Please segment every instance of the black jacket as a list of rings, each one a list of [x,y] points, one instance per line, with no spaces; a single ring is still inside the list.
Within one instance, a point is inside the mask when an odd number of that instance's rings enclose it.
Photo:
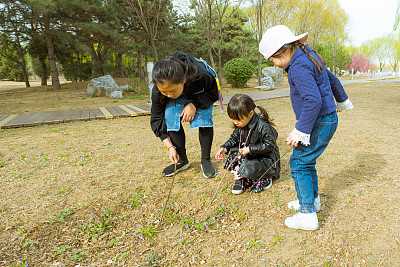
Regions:
[[[197,70],[197,79],[191,82],[189,80],[185,83],[182,95],[191,100],[193,105],[198,109],[207,109],[219,98],[217,85],[214,76],[206,69],[204,64],[192,56],[182,52],[176,52],[171,55],[181,60],[188,65],[194,65]],[[165,102],[160,101],[160,92],[156,85],[152,90],[152,95],[151,120],[150,118],[151,127],[156,136],[163,140],[168,137],[167,129],[164,116],[165,112],[166,102],[169,98],[165,97]],[[193,71],[191,68],[188,69]]]
[[[238,174],[249,179],[257,180],[269,169],[268,173],[266,173],[263,178],[280,178],[280,161],[277,160],[280,158],[279,148],[276,142],[278,134],[274,127],[268,123],[255,112],[254,115],[250,122],[244,127],[235,129],[226,143],[222,146],[232,153],[238,152],[240,136],[242,143],[239,147],[249,146],[250,152],[247,156],[247,158],[241,165],[238,171]],[[244,143],[251,129],[250,135],[246,144]]]

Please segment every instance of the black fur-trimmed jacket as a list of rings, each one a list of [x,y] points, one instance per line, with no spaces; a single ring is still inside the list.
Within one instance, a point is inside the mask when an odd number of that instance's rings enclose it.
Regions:
[[[246,160],[241,165],[238,171],[238,174],[249,179],[257,180],[269,169],[268,173],[266,173],[263,178],[280,178],[280,161],[277,160],[280,158],[279,148],[276,142],[278,134],[274,127],[257,114],[255,111],[253,117],[246,127],[240,128],[236,127],[227,142],[222,146],[235,155],[236,155],[239,147],[239,140],[241,140],[240,148],[249,145],[250,153],[246,155]],[[244,143],[249,134],[249,137],[246,144]]]

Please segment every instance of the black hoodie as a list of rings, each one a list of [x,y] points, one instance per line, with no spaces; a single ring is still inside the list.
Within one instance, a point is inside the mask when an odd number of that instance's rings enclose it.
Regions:
[[[179,51],[173,53],[171,56],[178,58],[186,64],[194,66],[197,70],[197,79],[185,83],[182,95],[191,100],[193,105],[198,109],[207,109],[218,100],[218,90],[215,78],[206,68],[205,64],[188,54]],[[169,137],[164,117],[166,104],[168,97],[165,97],[165,101],[160,101],[160,92],[157,86],[155,85],[152,90],[152,98],[151,117],[150,121],[151,127],[156,136],[163,140]],[[192,67],[187,71],[195,71]]]

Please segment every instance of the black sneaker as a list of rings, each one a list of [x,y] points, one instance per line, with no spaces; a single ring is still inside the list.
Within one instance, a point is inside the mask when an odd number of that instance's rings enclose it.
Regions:
[[[232,194],[240,194],[244,192],[245,188],[243,179],[238,179],[240,180],[235,180],[235,183],[232,189]]]
[[[272,185],[272,179],[270,178],[266,178],[268,179],[263,179],[255,183],[252,188],[252,192],[257,193],[258,193],[264,190],[268,190]]]
[[[174,174],[175,166],[175,164],[172,164],[168,166],[163,170],[162,175],[167,177],[172,176],[178,172],[184,170],[188,169],[190,167],[190,163],[186,160],[186,161],[179,160],[177,164],[176,165],[176,170]]]
[[[212,164],[210,160],[201,160],[201,168],[203,171],[203,176],[206,178],[213,178],[216,174],[216,170],[214,166]]]

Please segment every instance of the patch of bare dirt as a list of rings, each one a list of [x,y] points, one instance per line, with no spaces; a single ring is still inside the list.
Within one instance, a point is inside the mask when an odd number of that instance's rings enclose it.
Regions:
[[[358,82],[345,87],[356,109],[339,114],[339,127],[331,143],[318,162],[322,210],[318,213],[320,229],[312,232],[293,230],[284,226],[284,219],[293,214],[286,206],[296,195],[288,164],[290,153],[283,157],[281,178],[275,181],[271,189],[258,194],[247,192],[239,196],[230,194],[233,178],[222,167],[224,162],[212,160],[219,170],[215,179],[204,179],[200,167],[200,153],[197,130],[190,131],[185,123],[187,147],[191,168],[175,176],[169,204],[164,206],[172,180],[161,176],[162,169],[169,164],[166,149],[150,130],[148,117],[123,118],[111,120],[101,120],[24,128],[0,130],[0,266],[330,266],[397,266],[400,261],[399,203],[400,195],[399,137],[400,91],[398,82]],[[266,108],[274,119],[280,136],[278,140],[282,155],[289,149],[283,140],[293,128],[295,121],[289,97],[256,102]],[[215,136],[212,151],[216,152],[232,131],[230,119],[216,107],[214,112]],[[63,99],[73,99],[66,92]],[[57,107],[42,105],[44,109]],[[209,202],[217,192],[214,202]],[[79,102],[81,96],[73,98]],[[13,108],[18,103],[10,103]]]

